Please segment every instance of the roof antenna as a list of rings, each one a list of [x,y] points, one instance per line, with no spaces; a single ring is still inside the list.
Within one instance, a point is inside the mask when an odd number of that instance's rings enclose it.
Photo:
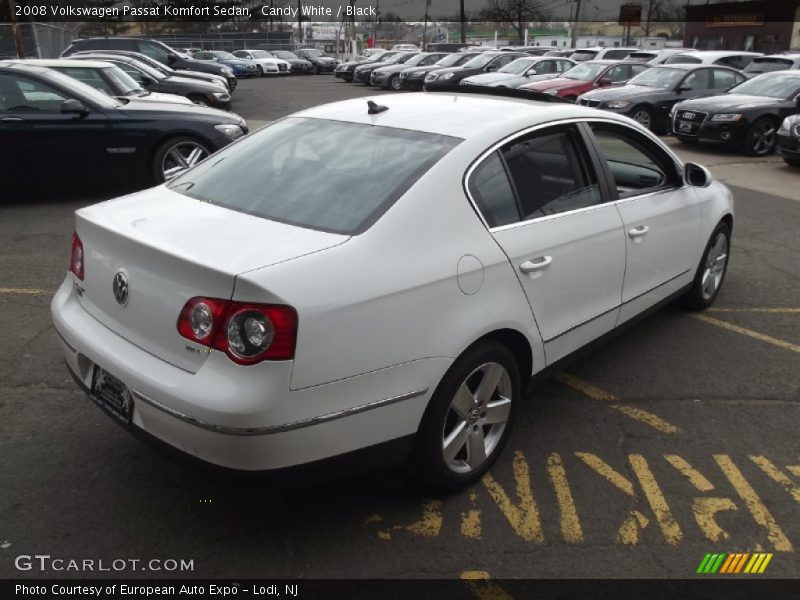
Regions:
[[[368,114],[372,115],[381,113],[388,110],[387,106],[377,104],[371,100],[367,100],[368,108]]]

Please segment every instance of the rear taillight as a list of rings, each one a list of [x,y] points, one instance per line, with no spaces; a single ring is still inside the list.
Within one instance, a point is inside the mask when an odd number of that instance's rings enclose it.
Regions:
[[[84,278],[84,252],[82,243],[76,232],[74,232],[72,237],[71,248],[71,254],[69,270],[72,273],[82,281]]]
[[[177,326],[179,334],[196,343],[223,351],[236,363],[248,365],[267,360],[288,360],[293,358],[297,331],[297,315],[294,309],[288,306],[245,303],[209,298],[197,297],[189,300],[184,306],[179,317]]]

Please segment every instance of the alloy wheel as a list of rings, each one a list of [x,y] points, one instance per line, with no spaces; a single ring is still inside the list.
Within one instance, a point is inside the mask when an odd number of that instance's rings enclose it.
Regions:
[[[718,290],[725,273],[728,256],[728,239],[724,233],[719,232],[710,248],[706,257],[705,265],[701,283],[702,296],[705,301],[711,300]]]
[[[390,87],[394,90],[400,90],[402,87],[402,83],[399,77],[397,76],[393,76],[390,81]]]
[[[165,152],[161,167],[164,180],[168,181],[179,175],[188,169],[194,166],[209,154],[205,147],[197,142],[189,141],[181,141],[171,147]]]
[[[442,450],[445,463],[454,472],[464,474],[477,470],[485,463],[498,446],[511,415],[512,389],[511,378],[507,370],[499,363],[490,362],[481,365],[475,369],[463,380],[450,404],[442,432]]]
[[[776,130],[772,123],[764,122],[756,127],[752,132],[750,138],[750,147],[753,154],[761,156],[771,153],[774,147]]]
[[[634,120],[649,130],[652,126],[652,117],[650,112],[644,109],[639,109],[633,113],[632,118]]]

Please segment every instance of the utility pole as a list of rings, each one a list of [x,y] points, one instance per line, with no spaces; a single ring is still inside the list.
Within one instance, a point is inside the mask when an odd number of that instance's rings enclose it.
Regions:
[[[426,0],[426,6],[424,20],[423,36],[422,45],[422,50],[426,52],[426,45],[427,31],[429,15],[429,9],[431,0]]]
[[[572,26],[571,47],[576,49],[577,45],[577,24],[579,20],[580,16],[581,0],[577,0],[576,10],[574,20]]]
[[[14,37],[17,54],[20,59],[24,58],[24,51],[20,28],[16,16],[16,8],[14,0],[9,0],[10,13],[12,33]]]
[[[380,18],[379,4],[379,0],[376,0],[376,14],[373,29],[373,33],[372,37],[373,41],[373,47],[377,49],[377,41],[378,25]]]
[[[460,33],[460,40],[461,44],[466,43],[466,25],[465,4],[465,0],[460,0],[460,26],[461,24]]]
[[[303,44],[303,28],[302,21],[303,23],[302,6],[302,0],[297,0],[298,14],[297,13],[299,36],[299,40],[300,44]]]

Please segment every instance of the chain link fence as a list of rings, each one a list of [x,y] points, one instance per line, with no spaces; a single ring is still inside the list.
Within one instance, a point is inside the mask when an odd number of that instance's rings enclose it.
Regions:
[[[72,30],[43,23],[19,23],[24,58],[57,58],[76,36]],[[17,58],[17,52],[12,25],[8,23],[0,23],[0,58]]]

